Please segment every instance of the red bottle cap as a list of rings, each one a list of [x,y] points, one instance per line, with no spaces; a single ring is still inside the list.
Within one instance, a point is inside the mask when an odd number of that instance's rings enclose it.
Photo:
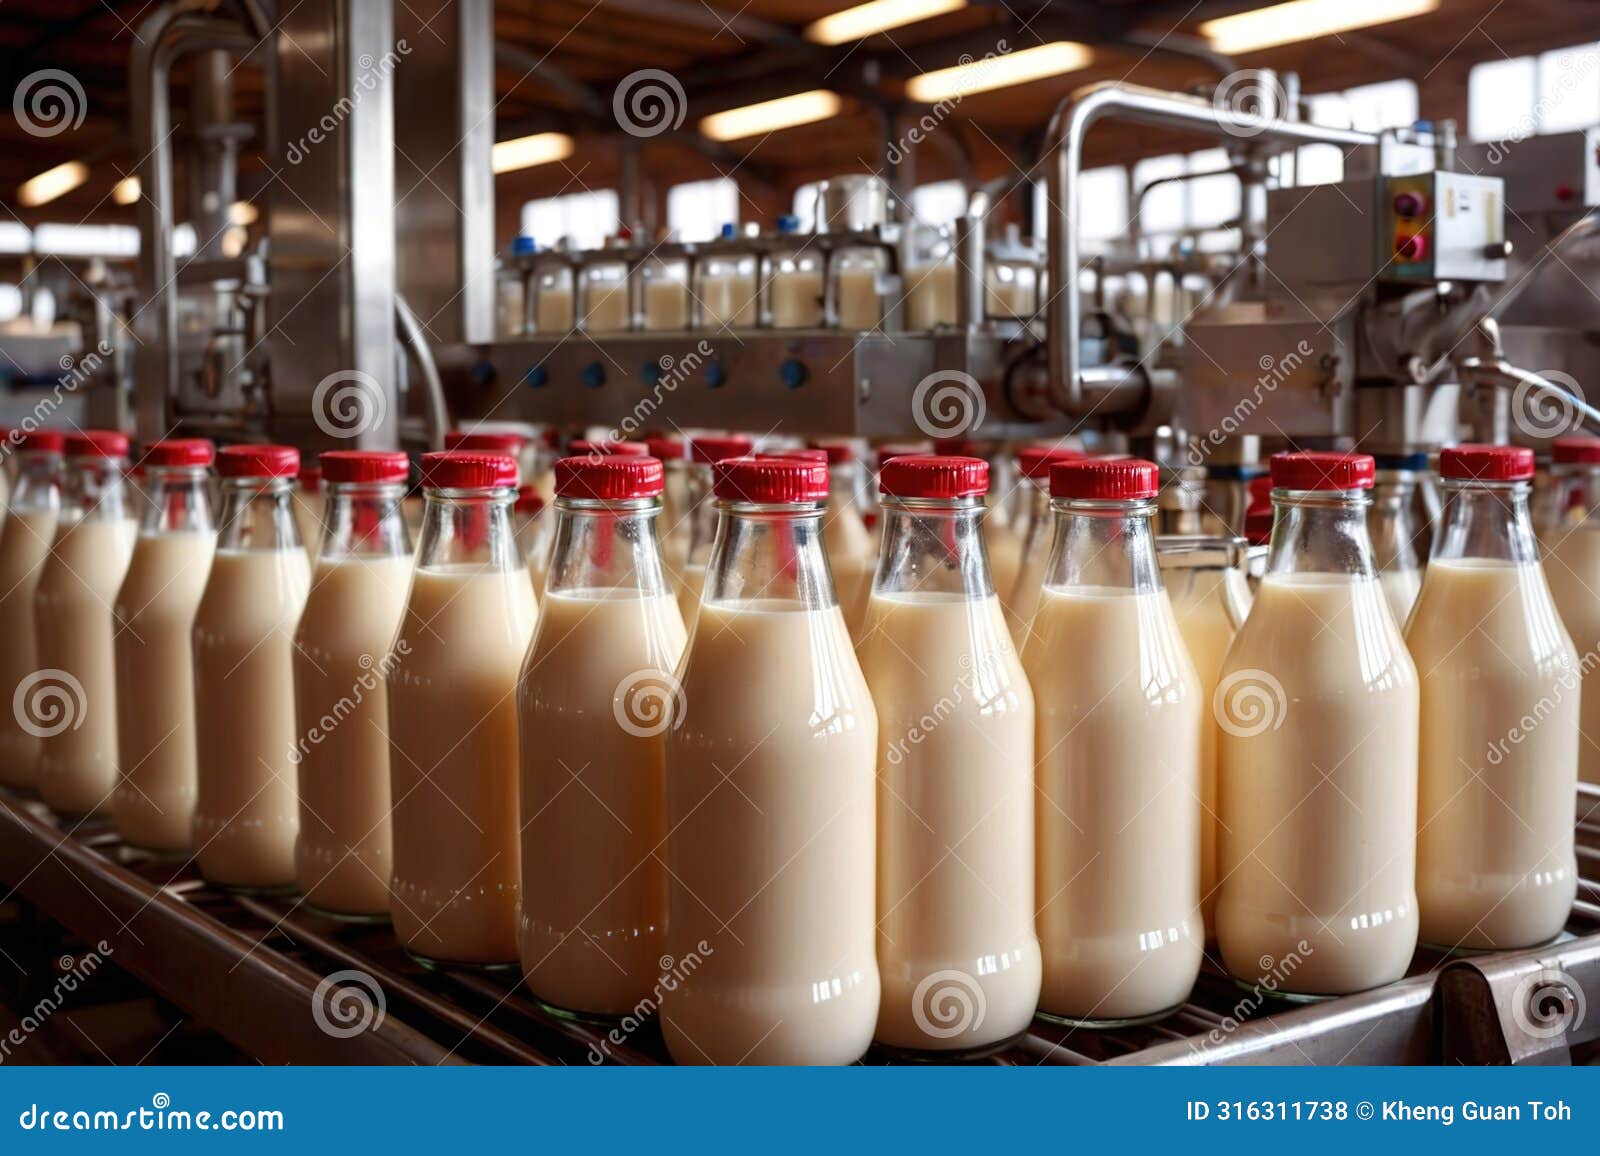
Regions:
[[[330,451],[320,454],[321,475],[327,482],[335,484],[369,483],[376,484],[405,482],[410,473],[410,459],[406,453],[399,451]]]
[[[460,449],[518,456],[526,443],[526,438],[519,433],[499,431],[486,431],[478,432],[455,429],[445,433],[444,442],[446,451]]]
[[[231,445],[217,451],[216,462],[218,473],[224,477],[293,477],[298,473],[300,458],[298,451],[294,447],[273,445]]]
[[[814,440],[810,444],[810,448],[826,452],[827,460],[832,464],[841,464],[855,461],[857,457],[856,448],[850,441],[839,439]]]
[[[1245,521],[1245,537],[1250,545],[1264,545],[1269,543],[1274,521],[1274,512],[1270,506],[1266,508],[1249,509]]]
[[[658,497],[664,490],[664,466],[654,457],[635,455],[584,455],[559,459],[554,466],[555,490],[558,497],[607,501],[620,501]]]
[[[1440,476],[1445,478],[1486,481],[1522,481],[1534,477],[1535,465],[1533,450],[1524,447],[1465,444],[1442,450],[1440,456]]]
[[[211,465],[215,457],[215,447],[209,439],[168,439],[155,442],[145,446],[143,453],[143,465],[147,467],[203,467]]]
[[[934,499],[952,499],[982,496],[988,492],[989,470],[987,462],[980,458],[967,456],[918,454],[898,456],[887,461],[879,475],[879,487],[882,493],[894,497]]]
[[[1272,479],[1270,474],[1260,474],[1250,479],[1247,486],[1248,498],[1248,510],[1264,509],[1271,511],[1271,499]]]
[[[569,443],[568,451],[569,455],[615,456],[652,456],[646,444],[638,442],[602,440],[576,439]]]
[[[1018,468],[1023,477],[1031,479],[1045,479],[1049,477],[1051,464],[1059,461],[1082,460],[1087,456],[1080,451],[1065,446],[1027,446],[1018,451],[1016,457]]]
[[[681,460],[687,457],[687,446],[683,439],[674,437],[650,437],[645,440],[645,445],[649,455],[663,461],[672,460]]]
[[[58,430],[38,429],[34,430],[14,429],[10,433],[14,444],[20,451],[62,453],[65,439],[64,433]]]
[[[1149,500],[1159,493],[1159,469],[1154,463],[1137,459],[1080,459],[1052,462],[1049,472],[1050,493],[1053,498],[1118,501]]]
[[[928,450],[927,444],[892,443],[876,447],[876,470],[881,471],[884,465],[894,457],[912,454],[926,454]]]
[[[70,457],[88,457],[107,458],[127,456],[129,444],[127,437],[119,432],[99,430],[82,430],[66,435],[64,441],[64,453]]]
[[[302,490],[312,493],[318,493],[321,489],[323,478],[323,471],[319,464],[303,460],[297,474],[297,480]]]
[[[1600,462],[1600,438],[1583,435],[1570,435],[1557,438],[1551,443],[1553,462],[1560,464],[1587,464]]]
[[[1370,454],[1319,451],[1281,452],[1273,455],[1270,464],[1273,488],[1307,491],[1337,491],[1372,488],[1375,478],[1375,462]]]
[[[830,463],[830,458],[826,450],[819,448],[796,448],[758,453],[754,456],[763,459],[788,459],[804,461],[819,462],[825,465]]]
[[[792,458],[740,456],[721,461],[715,464],[713,492],[718,499],[763,504],[808,503],[825,501],[829,493],[829,474],[825,463]]]
[[[517,464],[511,457],[501,454],[468,450],[425,453],[422,458],[423,486],[430,489],[489,489],[511,487],[517,484]]]
[[[750,454],[753,448],[753,440],[743,435],[704,435],[692,437],[689,448],[691,459],[697,463],[710,464],[730,458],[738,457]]]
[[[540,513],[545,508],[545,500],[535,487],[530,485],[525,485],[519,488],[514,508],[516,512],[531,515]]]
[[[974,440],[966,438],[934,438],[933,443],[933,453],[938,456],[983,456],[981,444]]]

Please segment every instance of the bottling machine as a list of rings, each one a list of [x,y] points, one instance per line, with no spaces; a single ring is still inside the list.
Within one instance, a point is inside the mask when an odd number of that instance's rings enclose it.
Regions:
[[[943,234],[917,229],[888,179],[853,174],[823,184],[812,230],[729,231],[704,244],[625,236],[596,249],[518,245],[495,266],[492,164],[494,48],[489,5],[453,0],[427,26],[404,4],[289,5],[275,21],[257,0],[227,11],[195,0],[168,0],[140,21],[129,78],[142,199],[136,283],[108,275],[77,302],[84,347],[73,352],[103,413],[144,435],[287,441],[304,449],[437,447],[452,423],[481,418],[571,428],[712,427],[885,438],[941,433],[1000,441],[1086,431],[1228,482],[1247,480],[1267,443],[1351,445],[1408,460],[1455,440],[1546,442],[1600,414],[1583,396],[1596,366],[1595,207],[1600,204],[1595,132],[1459,147],[1448,123],[1379,134],[1306,122],[1293,78],[1266,74],[1197,94],[1106,82],[1076,92],[1055,110],[1033,176],[1048,180],[1046,244],[991,228],[987,191]],[[347,1045],[369,1060],[586,1060],[605,1041],[584,1025],[557,1022],[496,979],[415,973],[388,942],[267,900],[223,896],[98,837],[70,839],[40,810],[7,809],[0,867],[80,934],[119,933],[140,912],[162,937],[118,952],[123,965],[164,991],[195,958],[241,976],[259,1000],[253,1012],[208,988],[183,993],[194,1013],[227,1024],[230,1037],[269,1061],[333,1054],[298,1014],[323,969],[357,966],[381,977],[394,1002],[389,1026]],[[1382,991],[1261,1019],[1220,975],[1207,974],[1190,1005],[1168,1024],[1092,1037],[1036,1031],[1001,1058],[1008,1062],[1422,1062],[1559,1058],[1600,1038],[1600,1015],[1559,1039],[1529,1031],[1516,1003],[1554,961],[1600,1002],[1600,796],[1580,795],[1583,884],[1567,943],[1480,960],[1423,959],[1413,977]],[[1222,144],[1241,189],[1237,252],[1140,259],[1122,247],[1088,259],[1081,237],[1084,139],[1114,122],[1179,129]],[[1108,276],[1152,268],[1193,289],[1194,309],[1140,346],[1103,299]],[[239,189],[238,151],[249,140],[272,160],[254,198],[270,221],[263,245],[229,257],[217,242]],[[1294,150],[1317,143],[1342,149],[1345,177],[1335,184],[1295,185]],[[263,70],[269,107],[264,130],[234,115],[235,69]],[[187,173],[200,246],[188,260],[174,255],[173,181]],[[178,60],[192,64],[191,131],[174,143],[171,79]],[[1241,492],[1208,503],[1229,535],[1244,530]],[[607,1058],[654,1063],[661,1051],[648,1041],[605,1052]],[[1193,515],[1197,504],[1178,489],[1174,512]],[[99,905],[85,903],[82,878],[95,879]]]

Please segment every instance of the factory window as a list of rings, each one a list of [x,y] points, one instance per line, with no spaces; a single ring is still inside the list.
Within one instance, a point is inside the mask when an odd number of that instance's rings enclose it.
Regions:
[[[963,215],[967,209],[968,195],[965,184],[959,180],[947,180],[917,186],[911,191],[910,206],[913,219],[918,223],[933,225],[948,225]]]
[[[692,242],[709,240],[718,236],[724,223],[739,223],[740,198],[737,183],[728,177],[678,184],[667,191],[667,224],[679,240]]]
[[[579,248],[600,247],[617,229],[619,221],[619,200],[614,190],[597,190],[529,201],[524,204],[522,212],[522,232],[533,237],[542,248],[552,246],[565,237],[570,237]]]
[[[0,323],[11,321],[19,317],[22,311],[23,296],[19,288],[15,284],[5,283],[0,285]]]
[[[31,252],[32,248],[32,231],[20,222],[12,221],[0,221],[0,253],[14,254]]]
[[[90,256],[121,257],[136,256],[139,250],[139,235],[137,227],[117,225],[56,224],[40,224],[34,232],[33,247],[36,253],[66,256]]]
[[[1085,170],[1081,173],[1080,242],[1085,251],[1092,253],[1104,252],[1110,241],[1125,235],[1128,225],[1128,170],[1120,165]],[[1049,208],[1047,182],[1041,178],[1034,185],[1035,233],[1041,239],[1049,235]]]
[[[1469,75],[1468,135],[1478,141],[1514,140],[1540,133],[1552,133],[1590,127],[1600,122],[1600,45],[1584,44],[1519,58],[1489,61],[1474,66]]]
[[[1182,155],[1176,154],[1147,158],[1134,166],[1132,178],[1135,189],[1149,188],[1138,208],[1137,229],[1157,254],[1165,251],[1178,236],[1215,230],[1238,217],[1242,203],[1238,179],[1227,171],[1229,164],[1225,149],[1218,148]]]
[[[1419,102],[1417,86],[1413,80],[1400,79],[1361,86],[1341,92],[1309,95],[1306,99],[1309,121],[1318,125],[1372,132],[1411,125],[1418,119]],[[1293,184],[1304,185],[1338,182],[1343,179],[1345,150],[1336,145],[1310,145],[1297,150]]]

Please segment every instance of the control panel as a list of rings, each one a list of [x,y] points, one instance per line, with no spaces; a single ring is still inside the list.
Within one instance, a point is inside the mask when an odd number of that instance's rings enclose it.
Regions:
[[[1381,281],[1421,284],[1446,281],[1496,282],[1506,279],[1508,250],[1505,233],[1503,183],[1499,178],[1465,173],[1438,171],[1385,178],[1380,187],[1380,224],[1376,237]]]

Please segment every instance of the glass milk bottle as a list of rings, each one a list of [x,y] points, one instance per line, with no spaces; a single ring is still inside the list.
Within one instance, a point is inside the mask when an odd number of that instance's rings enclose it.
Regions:
[[[829,484],[824,465],[801,460],[736,458],[718,463],[715,491],[721,522],[696,625],[682,665],[667,749],[668,957],[698,960],[694,971],[662,996],[662,1025],[669,1051],[680,1063],[841,1064],[860,1058],[871,1041],[879,1009],[879,978],[875,955],[875,814],[876,714],[832,588],[819,529]]]
[[[412,571],[411,546],[400,508],[410,463],[404,451],[331,451],[319,457],[326,492],[325,531],[310,590],[295,636],[294,677],[299,740],[292,757],[298,768],[300,822],[295,854],[297,883],[309,906],[345,918],[387,919],[391,868],[390,781],[386,672],[408,659],[404,651],[392,651]]]
[[[1426,454],[1386,456],[1377,457],[1373,503],[1368,512],[1368,525],[1380,581],[1396,622],[1404,627],[1422,582],[1422,569],[1419,564],[1412,515],[1418,470],[1426,468]]]
[[[1558,612],[1576,648],[1584,674],[1580,697],[1581,739],[1579,747],[1579,772],[1582,782],[1600,785],[1600,678],[1594,674],[1595,662],[1591,657],[1600,647],[1600,513],[1600,439],[1574,436],[1558,439],[1554,445],[1555,475],[1560,484],[1556,506],[1566,513],[1546,531],[1544,569]]]
[[[776,248],[768,259],[769,269],[767,289],[770,323],[773,328],[815,328],[823,323],[823,273],[821,256],[811,245],[811,239],[798,237],[798,220],[790,215],[778,220],[780,235],[796,237],[794,242]]]
[[[1440,474],[1447,497],[1445,516],[1406,635],[1421,681],[1421,714],[1417,883],[1422,941],[1446,950],[1527,948],[1548,941],[1562,930],[1576,894],[1573,806],[1579,751],[1579,671],[1576,652],[1558,616],[1541,569],[1529,519],[1528,492],[1534,469],[1533,451],[1519,447],[1466,445],[1441,451]]]
[[[310,566],[290,508],[300,455],[291,446],[241,445],[221,449],[216,456],[222,491],[221,525],[215,555],[197,613],[193,632],[198,771],[194,840],[200,869],[208,880],[224,886],[255,890],[287,889],[295,884],[294,848],[299,826],[295,756],[299,736],[294,705],[293,640],[310,585]]]
[[[866,525],[857,503],[860,480],[860,464],[853,444],[842,440],[827,440],[817,444],[813,452],[824,454],[829,467],[830,491],[823,524],[824,544],[835,582],[838,598],[853,638],[859,638],[877,565],[877,541]]]
[[[548,571],[553,540],[553,516],[547,513],[545,500],[534,487],[526,485],[519,487],[514,507],[515,529],[518,551],[527,566],[531,582],[537,596],[542,596]]]
[[[314,565],[323,533],[326,500],[323,491],[323,478],[320,466],[313,464],[303,464],[299,472],[293,496],[293,511],[297,529],[309,557]]]
[[[147,501],[128,570],[115,601],[115,643],[120,780],[111,803],[117,831],[127,843],[158,852],[176,853],[190,850],[198,777],[193,628],[216,548],[216,531],[210,503],[210,468],[216,454],[212,442],[202,439],[169,439],[144,447]]]
[[[1248,546],[1244,539],[1173,535],[1157,537],[1157,545],[1164,585],[1180,632],[1199,679],[1203,709],[1201,740],[1201,909],[1208,928],[1213,927],[1217,882],[1217,821],[1216,750],[1220,727],[1210,706],[1218,684],[1221,668],[1238,628],[1248,615],[1252,599],[1247,576]]]
[[[650,257],[639,267],[636,274],[641,282],[641,314],[639,327],[646,330],[687,330],[689,323],[689,308],[688,271],[687,262],[681,258]]]
[[[1084,456],[1081,452],[1064,447],[1034,447],[1023,447],[1015,457],[1021,488],[1025,497],[1019,525],[1005,546],[1011,555],[1010,584],[1003,601],[1008,611],[1008,624],[1019,647],[1025,642],[1027,629],[1036,610],[1052,547],[1053,533],[1049,488],[1049,468],[1057,461],[1081,460]],[[999,565],[995,566],[997,585],[1004,576]],[[997,552],[998,542],[992,542],[991,555]]]
[[[879,289],[880,281],[888,277],[888,266],[884,252],[877,247],[843,247],[833,254],[831,267],[836,289],[836,309],[839,328],[847,330],[876,330],[883,324],[883,305]]]
[[[686,557],[688,546],[690,508],[688,446],[684,439],[677,437],[657,436],[646,438],[645,443],[648,453],[663,463],[665,477],[661,513],[657,521],[657,535],[660,542],[663,562],[667,570],[670,587],[675,593],[679,584],[678,574]]]
[[[751,453],[753,440],[742,435],[704,435],[692,437],[690,445],[691,471],[689,477],[689,493],[690,501],[688,546],[680,573],[676,593],[685,622],[692,625],[699,603],[718,525],[718,511],[712,495],[712,470],[716,462]]]
[[[508,966],[517,962],[516,915],[519,881],[517,678],[534,626],[538,603],[511,531],[517,467],[510,457],[469,451],[424,454],[423,465],[427,504],[415,571],[395,647],[406,659],[390,669],[388,690],[394,869],[391,894],[393,924],[403,948],[421,960]]]
[[[1415,866],[1419,691],[1417,673],[1377,577],[1365,515],[1375,467],[1368,455],[1310,452],[1277,454],[1270,463],[1275,517],[1269,562],[1251,611],[1225,659],[1212,707],[1218,719],[1219,864],[1216,934],[1227,970],[1247,985],[1292,959],[1295,967],[1279,992],[1299,996],[1326,996],[1369,989],[1404,976],[1417,940]]]
[[[1037,706],[1036,814],[1038,925],[1044,968],[1039,1012],[1059,1021],[1099,1026],[1144,1022],[1163,1017],[1186,1000],[1198,974],[1205,939],[1199,908],[1201,688],[1162,586],[1151,526],[1160,486],[1154,463],[1126,459],[1054,462],[1049,473],[1055,521],[1054,542],[1023,658]]]
[[[0,707],[0,783],[15,789],[30,790],[36,788],[42,733],[69,719],[65,711],[78,709],[69,689],[40,674],[33,598],[60,518],[63,435],[57,431],[12,431],[6,447],[17,463],[17,481],[12,490],[6,519],[0,533],[0,644],[0,676],[13,708]]]
[[[885,524],[882,562],[872,591],[859,657],[878,715],[878,964],[883,988],[875,1039],[893,1050],[950,1056],[984,1054],[1026,1030],[1038,1004],[1041,964],[1034,924],[1034,704],[988,572],[983,542],[987,463],[972,457],[905,456],[889,461],[880,479]]]
[[[674,674],[686,640],[683,619],[662,569],[656,531],[664,475],[659,460],[637,457],[566,458],[557,464],[556,545],[539,619],[520,677],[518,695],[521,742],[521,900],[517,939],[524,978],[539,1000],[559,1013],[621,1018],[652,997],[661,976],[666,931],[667,877],[661,851],[667,836],[663,735],[672,720]]]
[[[113,605],[131,558],[136,527],[127,517],[123,478],[127,463],[128,439],[112,431],[85,431],[67,435],[64,447],[66,466],[61,518],[52,548],[42,567],[34,599],[38,664],[53,680],[57,678],[78,700],[67,706],[71,725],[48,727],[42,736],[36,786],[47,805],[62,815],[81,815],[109,811],[118,777],[116,690]]]

